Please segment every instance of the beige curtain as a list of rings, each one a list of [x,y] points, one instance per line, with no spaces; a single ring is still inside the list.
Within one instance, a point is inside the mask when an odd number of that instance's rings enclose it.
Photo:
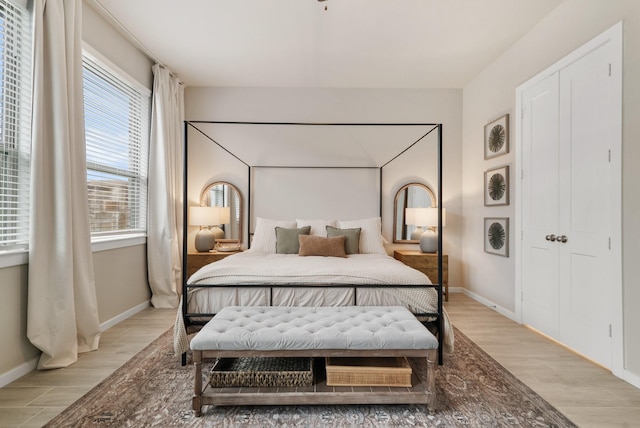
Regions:
[[[183,150],[182,126],[184,119],[184,86],[164,67],[157,64],[153,68],[154,78],[149,155],[147,245],[148,276],[152,294],[151,302],[154,307],[173,308],[178,306],[181,287],[182,248]]]
[[[81,0],[34,0],[34,68],[32,138],[31,189],[27,331],[28,339],[42,352],[37,369],[63,368],[76,361],[78,353],[97,349],[100,335],[90,237],[87,190],[82,81]]]

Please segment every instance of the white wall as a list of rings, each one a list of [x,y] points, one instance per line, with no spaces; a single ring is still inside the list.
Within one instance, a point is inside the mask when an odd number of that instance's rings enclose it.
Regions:
[[[100,16],[97,11],[93,9],[90,3],[83,1],[83,41],[99,52],[109,60],[120,68],[130,76],[149,89],[152,89],[153,79],[151,68],[152,63],[149,58],[127,40],[115,29]]]
[[[640,302],[640,289],[636,286],[640,275],[640,249],[636,244],[640,238],[640,225],[636,220],[640,202],[636,188],[640,178],[640,173],[637,167],[640,161],[640,148],[637,143],[640,138],[640,81],[640,2],[633,0],[602,1],[598,0],[566,0],[556,9],[463,89],[463,159],[462,177],[464,222],[462,226],[464,271],[463,283],[468,290],[497,305],[505,311],[515,311],[515,257],[504,258],[483,253],[483,218],[487,216],[505,216],[514,219],[515,206],[485,208],[483,204],[483,173],[488,168],[504,164],[514,165],[514,152],[490,161],[483,160],[483,128],[485,124],[505,113],[514,113],[516,87],[613,25],[620,20],[624,21],[623,120],[623,267],[625,368],[634,376],[640,375],[640,315],[635,308]],[[514,133],[511,125],[511,137],[513,142]],[[511,233],[512,247],[515,235]]]
[[[445,230],[445,253],[449,254],[450,284],[454,286],[460,284],[461,239],[460,233],[461,197],[461,90],[353,89],[250,88],[223,88],[189,87],[185,91],[186,115],[187,120],[272,121],[303,122],[384,122],[443,123],[444,148],[443,155],[444,160],[443,199],[447,212],[447,226]],[[242,165],[208,143],[204,137],[195,135],[192,139],[190,135],[189,205],[197,205],[201,191],[205,184],[220,180],[228,181],[242,189],[247,189],[247,174]],[[430,170],[429,177],[425,177],[423,158],[418,152],[418,156],[410,155],[385,168],[383,194],[383,234],[388,240],[392,240],[393,199],[397,190],[409,181],[419,181],[429,185],[436,191],[436,162]],[[193,248],[193,239],[196,229],[192,227],[188,240],[189,246]],[[243,193],[243,202],[246,206],[247,195]]]

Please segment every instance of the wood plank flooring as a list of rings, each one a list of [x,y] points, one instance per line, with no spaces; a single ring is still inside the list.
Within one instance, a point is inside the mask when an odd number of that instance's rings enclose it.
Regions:
[[[148,308],[102,333],[100,343],[100,347],[97,351],[81,354],[77,362],[69,367],[62,369],[42,371],[34,371],[0,389],[0,427],[40,427],[82,396],[172,326],[176,315],[176,309],[160,309]]]
[[[640,427],[640,390],[613,375],[608,371],[529,329],[512,321],[483,305],[462,294],[452,293],[450,301],[445,305],[453,324],[512,373],[581,427],[589,428]]]
[[[614,376],[607,371],[528,329],[513,322],[462,294],[451,292],[450,301],[445,304],[455,326],[480,346],[514,374],[580,426],[585,428],[618,427],[640,427],[640,390]],[[77,363],[68,368],[51,371],[35,371],[0,389],[0,427],[40,427],[89,390],[170,327],[175,319],[175,310],[149,308],[103,333],[99,350],[82,355]]]

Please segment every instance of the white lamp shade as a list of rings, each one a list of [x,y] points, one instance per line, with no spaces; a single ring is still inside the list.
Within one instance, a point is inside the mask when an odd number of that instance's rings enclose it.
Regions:
[[[193,226],[208,226],[218,224],[220,224],[219,219],[219,208],[213,207],[209,207],[196,206],[190,207],[189,216],[189,224]]]
[[[413,223],[409,223],[407,220],[407,224],[411,224],[419,226],[434,227],[438,227],[438,208],[434,207],[427,208],[413,208]],[[446,212],[444,208],[442,210],[443,217],[442,220],[442,226],[445,227]]]
[[[406,208],[405,211],[405,224],[408,225],[416,225],[415,220],[415,212],[416,208]]]
[[[220,222],[217,224],[229,224],[231,219],[230,216],[231,211],[230,207],[219,207],[219,218]]]
[[[193,226],[209,226],[226,224],[230,223],[230,207],[206,207],[199,206],[195,207],[191,207],[189,215],[189,224]]]

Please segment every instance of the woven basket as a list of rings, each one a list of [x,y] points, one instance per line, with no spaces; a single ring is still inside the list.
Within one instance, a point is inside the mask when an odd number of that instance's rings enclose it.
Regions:
[[[379,357],[377,358],[326,358],[326,384],[329,386],[374,386],[397,387],[411,387],[412,368],[405,357]]]
[[[305,387],[313,385],[313,358],[277,357],[244,357],[242,358],[223,358],[218,360],[210,372],[210,383],[212,387]]]

